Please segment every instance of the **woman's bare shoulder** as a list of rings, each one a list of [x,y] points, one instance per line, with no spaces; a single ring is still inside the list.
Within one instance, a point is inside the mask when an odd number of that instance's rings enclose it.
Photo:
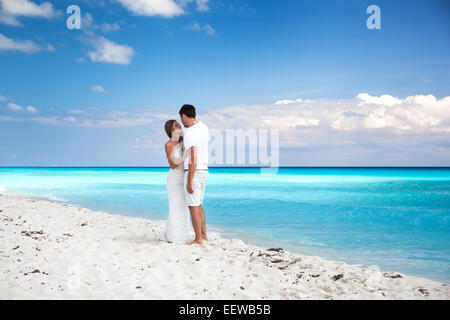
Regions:
[[[169,141],[165,143],[166,148],[168,146],[173,146],[175,142],[176,141],[169,140]]]
[[[177,143],[174,141],[169,141],[165,143],[165,146],[166,150],[170,150],[169,151],[173,149],[176,145]]]

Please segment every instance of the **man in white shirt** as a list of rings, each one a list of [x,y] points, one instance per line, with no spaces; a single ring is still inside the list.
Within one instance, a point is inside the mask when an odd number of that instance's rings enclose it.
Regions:
[[[188,151],[188,156],[184,162],[185,174],[184,180],[185,182],[185,197],[191,216],[192,223],[195,233],[195,239],[188,244],[201,244],[203,240],[207,240],[206,221],[205,214],[203,210],[202,205],[208,173],[208,159],[209,129],[203,122],[196,120],[196,111],[194,106],[190,105],[183,105],[179,112],[183,124],[186,128],[184,134],[183,140],[185,149]]]

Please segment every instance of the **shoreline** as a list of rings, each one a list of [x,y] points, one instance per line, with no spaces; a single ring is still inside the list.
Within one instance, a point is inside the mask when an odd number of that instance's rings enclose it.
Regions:
[[[375,261],[371,261],[369,256],[367,260],[358,255],[358,260],[351,256],[350,258],[337,249],[327,248],[321,243],[297,244],[293,244],[288,241],[281,239],[271,239],[266,237],[248,233],[241,229],[224,226],[208,224],[208,235],[216,235],[227,240],[237,239],[242,240],[244,243],[256,246],[264,250],[274,247],[282,247],[285,251],[289,251],[293,253],[311,256],[318,256],[326,260],[333,260],[343,262],[351,266],[367,268],[380,268]],[[89,207],[74,203],[67,199],[51,195],[32,193],[26,193],[18,191],[10,191],[0,186],[0,194],[11,195],[29,199],[40,200],[52,202],[89,210],[105,212],[115,215],[134,218],[141,218],[147,221],[165,226],[166,218],[152,218],[139,215],[129,215],[123,212],[116,212],[102,209],[102,208],[93,209]],[[411,273],[394,266],[389,267],[384,266],[383,270],[399,270],[398,272],[403,274],[447,284],[450,283],[445,279],[429,277],[425,275]],[[194,231],[190,224],[189,228],[192,235]]]
[[[266,249],[235,239],[229,240],[215,234],[210,234],[210,240],[199,246],[189,246],[166,243],[158,240],[164,224],[141,218],[133,218],[45,200],[38,200],[6,192],[0,188],[0,235],[2,239],[0,249],[0,299],[226,299],[450,299],[449,286],[443,283],[394,272],[386,272],[326,259],[294,253],[278,248]]]

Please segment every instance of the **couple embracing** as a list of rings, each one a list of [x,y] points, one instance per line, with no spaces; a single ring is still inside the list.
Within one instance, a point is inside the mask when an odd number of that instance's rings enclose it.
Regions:
[[[183,131],[179,123],[175,120],[168,120],[165,125],[165,131],[170,139],[165,145],[165,150],[168,162],[171,168],[168,174],[166,183],[169,200],[169,211],[166,223],[160,238],[163,241],[176,243],[201,244],[203,240],[208,240],[207,236],[205,215],[202,205],[208,173],[208,155],[209,129],[204,123],[196,119],[196,110],[194,106],[185,104],[179,111],[180,118],[185,130]],[[189,212],[195,234],[195,240],[188,242],[190,237],[189,228]]]

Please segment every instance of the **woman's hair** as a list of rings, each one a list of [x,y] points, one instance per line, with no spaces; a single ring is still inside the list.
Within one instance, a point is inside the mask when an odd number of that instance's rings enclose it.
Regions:
[[[169,138],[172,138],[173,125],[176,120],[168,120],[165,124],[165,130]]]

